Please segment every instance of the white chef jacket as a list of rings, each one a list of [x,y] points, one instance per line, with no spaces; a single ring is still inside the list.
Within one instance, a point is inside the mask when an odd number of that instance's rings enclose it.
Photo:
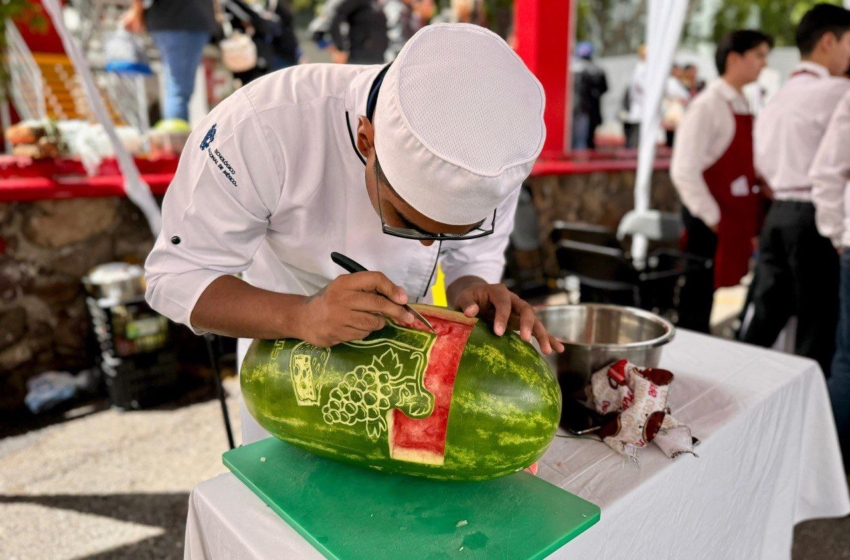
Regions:
[[[243,87],[219,105],[195,128],[185,147],[174,179],[163,201],[162,230],[146,263],[146,298],[153,309],[200,334],[204,332],[191,326],[190,314],[202,292],[216,277],[243,272],[243,280],[257,287],[282,293],[312,295],[345,271],[330,260],[331,251],[343,253],[369,269],[380,271],[406,290],[411,301],[428,301],[439,247],[386,235],[366,192],[364,164],[359,159],[346,122],[346,110],[352,133],[356,133],[358,115],[364,115],[369,88],[382,66],[315,64],[298,66],[270,74]],[[439,255],[447,286],[460,277],[473,274],[493,284],[501,279],[504,266],[504,252],[512,229],[519,188],[497,210],[496,229],[493,235],[473,240],[444,242]],[[243,414],[243,434],[252,421]]]
[[[850,178],[850,92],[841,99],[831,120],[811,167],[810,175],[813,185],[812,196],[816,211],[816,222],[819,233],[831,240],[835,247],[850,247],[850,186],[848,182]]]
[[[721,158],[732,143],[736,131],[735,114],[750,114],[747,100],[725,80],[718,78],[709,84],[689,105],[677,130],[670,168],[671,179],[684,205],[690,213],[710,227],[717,225],[720,220],[720,209],[703,177],[703,173]]]
[[[811,201],[811,183],[809,177],[809,170],[835,108],[844,94],[850,90],[850,79],[830,76],[826,67],[804,60],[794,71],[804,73],[791,77],[770,100],[761,111],[755,127],[755,168],[773,190],[777,200]]]

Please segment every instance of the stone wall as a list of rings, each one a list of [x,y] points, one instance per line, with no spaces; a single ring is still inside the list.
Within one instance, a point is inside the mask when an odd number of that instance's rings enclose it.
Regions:
[[[533,197],[533,201],[538,217],[541,242],[547,259],[545,267],[550,274],[558,274],[554,256],[554,248],[549,239],[553,222],[559,220],[606,226],[615,231],[622,217],[634,207],[634,171],[614,172],[598,172],[587,174],[555,175],[533,178],[528,181]],[[679,212],[681,207],[667,170],[654,171],[652,179],[650,208],[668,212]]]
[[[81,198],[27,203],[0,203],[0,411],[19,407],[22,403],[27,379],[41,372],[53,369],[73,371],[89,367],[94,363],[94,350],[89,333],[89,317],[85,302],[85,292],[80,280],[90,269],[99,264],[115,261],[142,263],[153,245],[153,239],[143,215],[125,198]]]
[[[22,406],[26,380],[37,374],[52,369],[73,371],[92,366],[95,354],[89,331],[89,319],[81,277],[98,264],[115,261],[143,263],[154,242],[143,215],[126,198],[95,198],[19,203],[0,203],[0,412]],[[554,266],[554,254],[548,241],[552,222],[558,219],[606,225],[614,229],[622,216],[633,207],[634,172],[600,173],[584,175],[549,176],[529,180],[540,222],[540,235],[549,256],[549,266]],[[654,173],[651,207],[676,212],[678,203],[666,171]],[[180,348],[190,348],[196,337],[180,341]],[[206,359],[201,347],[196,353]]]

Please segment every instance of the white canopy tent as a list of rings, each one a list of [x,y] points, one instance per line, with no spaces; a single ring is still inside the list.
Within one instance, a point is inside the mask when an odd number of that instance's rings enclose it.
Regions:
[[[648,11],[646,35],[647,55],[646,61],[647,69],[643,102],[637,172],[634,191],[635,209],[623,219],[634,222],[650,213],[650,196],[651,178],[656,151],[657,135],[660,123],[660,108],[667,80],[670,74],[674,54],[678,45],[684,24],[689,0],[648,0]],[[633,239],[632,256],[637,263],[642,263],[646,256],[647,246],[647,238],[643,235],[635,235]]]

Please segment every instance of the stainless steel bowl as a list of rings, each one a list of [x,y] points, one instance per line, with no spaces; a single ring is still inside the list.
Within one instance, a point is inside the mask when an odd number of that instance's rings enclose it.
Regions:
[[[644,367],[658,367],[663,346],[674,338],[675,328],[670,322],[648,311],[622,306],[598,304],[580,304],[576,305],[558,305],[537,307],[536,313],[549,332],[566,345],[563,353],[546,356],[547,361],[557,374],[564,394],[577,398],[583,398],[585,389],[593,372],[620,359],[626,359],[636,365]]]
[[[139,266],[121,262],[114,262],[100,265],[90,270],[88,275],[82,278],[83,283],[90,295],[99,298],[104,298],[120,302],[129,301],[143,296],[145,292],[144,269]]]

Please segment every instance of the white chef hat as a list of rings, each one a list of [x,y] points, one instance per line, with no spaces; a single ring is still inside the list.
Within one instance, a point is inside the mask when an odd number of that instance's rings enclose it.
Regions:
[[[483,28],[468,24],[437,24],[422,28],[405,45],[383,79],[374,114],[375,147],[382,169],[393,189],[411,206],[432,220],[453,225],[472,224],[491,216],[495,208],[527,178],[546,138],[543,114],[545,99],[542,87],[521,60],[499,36]]]

